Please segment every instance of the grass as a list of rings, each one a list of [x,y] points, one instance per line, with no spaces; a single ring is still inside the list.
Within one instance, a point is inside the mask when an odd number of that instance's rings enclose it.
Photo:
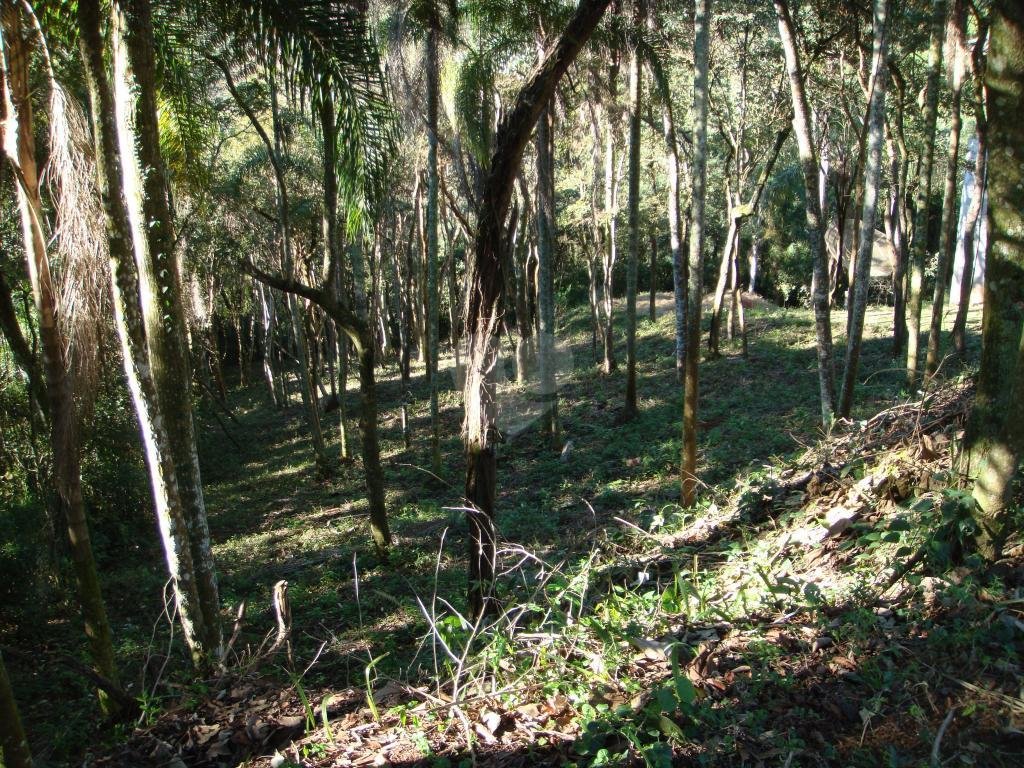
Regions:
[[[784,538],[805,523],[806,511],[797,507],[767,521],[737,525],[710,548],[682,548],[650,574],[636,560],[654,540],[711,518],[736,489],[759,489],[762,477],[825,437],[820,427],[813,322],[809,311],[757,304],[748,312],[749,356],[739,357],[737,342],[701,366],[700,477],[708,485],[700,510],[677,508],[681,390],[675,380],[670,303],[662,298],[657,322],[638,321],[640,417],[623,424],[617,418],[624,399],[623,372],[601,376],[591,350],[587,311],[567,313],[560,329],[559,405],[564,439],[574,443],[567,461],[531,427],[530,392],[511,383],[501,387],[502,431],[510,437],[499,453],[499,523],[507,572],[497,585],[505,606],[520,606],[514,631],[476,632],[458,617],[464,603],[465,524],[459,510],[464,469],[459,435],[461,416],[451,357],[442,361],[442,450],[446,463],[439,478],[429,473],[429,415],[422,366],[414,369],[411,449],[403,447],[398,412],[402,389],[393,366],[381,372],[378,397],[387,500],[395,545],[389,563],[379,562],[369,541],[363,484],[358,464],[337,464],[330,480],[318,480],[298,400],[276,412],[258,383],[231,393],[230,406],[237,420],[219,428],[208,406],[199,410],[200,456],[226,616],[244,599],[248,605],[244,634],[235,649],[255,648],[272,626],[270,589],[279,578],[289,581],[296,669],[311,702],[333,690],[384,690],[389,679],[421,687],[441,702],[458,686],[491,688],[490,703],[533,723],[522,707],[542,706],[548,732],[578,728],[570,758],[596,765],[631,759],[658,766],[674,759],[732,765],[731,753],[764,758],[815,753],[867,766],[891,757],[880,723],[918,724],[922,744],[935,716],[907,686],[924,676],[919,667],[897,668],[907,660],[998,645],[991,662],[1017,663],[1016,651],[999,629],[981,625],[971,607],[951,622],[937,621],[934,608],[911,602],[894,627],[930,621],[942,629],[911,638],[925,645],[912,655],[877,646],[879,617],[858,603],[858,593],[892,553],[875,548],[871,557],[835,571],[796,568]],[[106,592],[117,594],[115,616],[124,669],[140,669],[166,646],[155,550],[151,546],[105,570]],[[864,419],[904,397],[902,368],[889,357],[889,308],[872,307],[867,320],[854,419]],[[373,701],[362,716],[408,729],[411,753],[444,763],[445,742],[465,744],[464,726],[448,707],[429,715],[406,702]],[[310,765],[329,765],[338,726],[330,739],[315,729],[302,745]],[[702,632],[717,643],[715,671],[691,681],[689,670],[699,667]],[[822,721],[822,706],[865,731],[859,743],[843,743],[848,731]],[[33,732],[53,735],[54,710],[28,707]],[[163,685],[150,702],[154,719],[182,690]],[[846,653],[848,664],[820,661],[823,637]],[[676,638],[666,653],[636,648],[643,640],[667,635]],[[968,585],[953,603],[975,607],[981,587]],[[178,646],[166,682],[187,679]],[[833,315],[838,359],[844,342],[845,312]],[[559,738],[535,734],[532,748],[551,751]],[[350,383],[350,440],[356,440],[353,388]],[[330,452],[338,451],[336,422],[329,419]],[[726,697],[705,681],[728,678]],[[771,626],[772,616],[796,616],[792,625]],[[76,751],[63,744],[52,749],[55,761]],[[88,710],[80,684],[74,711]],[[842,701],[858,685],[852,714]],[[281,675],[279,685],[292,689],[297,678]],[[725,623],[736,629],[725,635],[714,628]]]

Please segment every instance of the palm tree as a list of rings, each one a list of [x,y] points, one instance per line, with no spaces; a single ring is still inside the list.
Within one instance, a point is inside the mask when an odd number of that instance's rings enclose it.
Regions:
[[[69,341],[60,314],[68,309],[60,305],[56,275],[52,271],[40,187],[34,135],[33,114],[29,86],[29,65],[32,43],[22,24],[22,9],[7,0],[0,1],[0,136],[16,179],[16,187],[26,259],[35,307],[38,314],[50,443],[53,459],[53,479],[61,515],[66,522],[78,592],[95,671],[113,682],[117,680],[111,634],[93,553],[85,506],[82,494],[80,440],[74,398],[75,390],[74,373],[69,360]],[[114,705],[102,691],[99,699],[105,711],[114,710]],[[58,88],[50,71],[51,88]],[[16,340],[18,336],[11,332],[8,337]]]

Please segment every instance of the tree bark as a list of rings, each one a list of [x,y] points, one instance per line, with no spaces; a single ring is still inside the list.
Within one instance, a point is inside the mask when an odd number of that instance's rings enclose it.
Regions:
[[[693,159],[691,185],[691,216],[688,264],[689,275],[682,430],[681,501],[683,507],[692,507],[696,501],[697,475],[697,422],[699,386],[698,379],[698,366],[700,354],[700,328],[702,301],[702,285],[707,163],[707,125],[709,90],[709,40],[711,19],[711,0],[695,0],[694,35],[694,74],[692,118],[693,122]]]
[[[202,648],[217,659],[222,645],[219,594],[202,487],[191,404],[191,381],[184,312],[168,191],[169,187],[160,153],[160,138],[157,111],[156,69],[150,0],[118,0],[112,8],[115,91],[115,100],[126,202],[131,225],[150,367],[166,430],[187,529],[203,623]]]
[[[840,401],[839,416],[850,417],[861,348],[870,281],[878,191],[881,174],[881,163],[884,126],[887,72],[886,67],[887,54],[888,0],[875,0],[873,14],[873,38],[872,79],[870,91],[866,144],[866,157],[864,169],[863,198],[856,265],[852,290],[852,298],[845,364]]]
[[[910,288],[908,298],[908,323],[906,381],[908,387],[914,387],[917,382],[924,267],[929,238],[929,211],[934,160],[935,140],[941,68],[945,11],[946,0],[934,0],[924,102],[924,147],[921,159],[918,186],[915,199],[915,221],[911,251]]]
[[[137,268],[132,257],[132,230],[125,201],[124,180],[116,136],[114,96],[106,74],[98,0],[78,0],[79,46],[83,61],[96,149],[96,173],[107,225],[116,324],[127,381],[138,419],[168,571],[172,582],[183,635],[196,667],[204,667],[216,650],[205,643],[208,635],[198,593],[187,527],[167,433],[149,363]]]
[[[681,384],[684,379],[685,364],[688,266],[681,235],[684,228],[680,215],[679,190],[679,153],[671,102],[665,98],[662,110],[663,130],[666,142],[666,170],[668,194],[667,211],[672,259],[675,320],[675,353],[677,377]]]
[[[517,95],[513,106],[504,118],[495,138],[495,149],[483,186],[477,221],[477,237],[468,282],[465,329],[468,335],[467,375],[465,385],[464,437],[467,453],[466,497],[469,504],[470,543],[469,562],[469,612],[475,619],[493,608],[492,586],[495,560],[495,504],[497,477],[496,446],[500,436],[497,427],[493,376],[502,284],[501,261],[505,220],[515,179],[521,163],[523,151],[543,108],[549,102],[557,84],[603,15],[610,0],[580,0],[578,7],[553,48]]]
[[[1006,524],[1020,476],[1020,466],[1024,453],[1024,341],[1024,170],[1019,159],[1024,140],[1024,7],[1014,0],[998,0],[993,4],[988,66],[985,78],[989,113],[988,219],[990,250],[986,263],[985,302],[982,336],[982,355],[976,397],[965,440],[965,472],[974,482],[973,494],[977,503],[976,518],[978,523],[977,544],[981,553],[990,560],[998,559],[1007,533]]]
[[[793,126],[797,141],[806,197],[806,223],[814,274],[813,305],[814,309],[822,423],[828,429],[835,412],[835,381],[829,298],[829,286],[827,256],[824,245],[824,225],[819,197],[818,166],[810,121],[810,113],[788,0],[774,0],[791,92],[793,111]]]
[[[626,343],[627,371],[624,417],[633,419],[638,413],[636,371],[636,314],[639,252],[640,248],[640,164],[641,134],[642,72],[638,44],[635,39],[631,45],[629,65],[629,97],[628,222],[629,232],[626,297],[627,333]],[[644,0],[633,0],[632,28],[638,37],[643,27],[645,11]]]
[[[74,384],[66,354],[67,342],[58,323],[59,301],[50,266],[39,185],[29,84],[29,62],[31,43],[23,35],[19,8],[0,1],[0,128],[5,152],[14,173],[23,242],[35,307],[39,320],[39,331],[49,424],[49,439],[53,462],[52,473],[59,508],[66,523],[81,609],[93,664],[97,672],[113,681],[117,680],[111,634],[93,553],[81,482],[81,447],[74,401]],[[101,707],[108,715],[117,709],[115,704],[102,690],[99,694]]]

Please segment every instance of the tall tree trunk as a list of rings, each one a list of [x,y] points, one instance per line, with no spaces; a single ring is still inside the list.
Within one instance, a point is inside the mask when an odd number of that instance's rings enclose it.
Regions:
[[[814,275],[813,306],[814,310],[822,422],[827,429],[835,412],[835,381],[829,298],[829,285],[827,256],[824,244],[824,225],[819,197],[818,166],[810,121],[810,111],[805,90],[804,77],[799,57],[793,24],[787,0],[774,0],[778,23],[790,85],[793,110],[793,126],[797,141],[806,197],[806,224]]]
[[[32,768],[33,763],[27,738],[21,722],[20,715],[3,659],[0,653],[0,754],[3,758],[5,768]]]
[[[118,0],[112,9],[115,91],[115,101],[125,194],[132,231],[150,366],[166,430],[187,529],[205,633],[201,641],[205,652],[218,657],[222,645],[219,594],[202,487],[191,404],[190,376],[185,321],[167,182],[160,152],[160,138],[157,111],[156,70],[150,0]]]
[[[44,214],[40,195],[29,84],[29,58],[32,44],[23,35],[19,8],[0,0],[0,130],[6,155],[14,172],[24,248],[35,307],[38,317],[46,400],[49,417],[49,438],[53,464],[52,471],[58,505],[67,528],[80,606],[93,664],[97,672],[113,681],[117,679],[111,635],[92,548],[81,483],[81,448],[74,401],[74,384],[66,355],[67,341],[58,324],[59,305],[43,228]],[[117,708],[102,690],[99,694],[101,708],[108,714]],[[19,757],[16,749],[10,758],[13,763]]]
[[[888,0],[874,0],[872,80],[868,110],[866,159],[864,170],[863,198],[856,266],[854,275],[853,298],[849,314],[850,319],[839,413],[843,417],[850,417],[861,349],[870,280],[878,191],[881,174],[881,162],[885,115],[888,6]]]
[[[140,426],[164,551],[184,637],[196,667],[204,667],[216,650],[206,643],[209,633],[205,626],[196,580],[186,521],[178,488],[170,443],[149,364],[138,274],[131,252],[132,230],[124,200],[125,184],[117,145],[114,98],[105,70],[99,0],[78,0],[79,45],[84,64],[96,150],[97,178],[104,209],[108,233],[115,316],[126,376]]]
[[[495,505],[497,478],[496,444],[500,436],[497,429],[493,374],[500,314],[499,304],[503,282],[501,271],[504,225],[515,179],[521,163],[523,151],[543,108],[550,100],[559,81],[601,18],[610,0],[580,0],[580,4],[552,50],[519,92],[511,109],[504,118],[495,138],[495,150],[484,183],[478,211],[477,239],[468,282],[465,325],[469,343],[465,389],[464,437],[467,453],[466,497],[470,507],[469,588],[469,614],[475,618],[493,608],[492,585],[495,561]]]
[[[1020,476],[1020,464],[1024,454],[1024,347],[1024,239],[1024,169],[1020,162],[1020,151],[1024,144],[1024,88],[1024,7],[1014,0],[997,0],[993,5],[986,82],[989,114],[988,219],[990,251],[987,259],[982,337],[982,355],[975,402],[965,438],[965,471],[974,481],[973,495],[977,503],[978,547],[990,561],[998,558],[1007,533],[1006,524]]]
[[[910,285],[908,300],[908,324],[906,382],[908,387],[912,387],[917,383],[923,284],[925,259],[929,240],[929,213],[934,160],[935,138],[941,69],[945,10],[946,0],[934,0],[924,100],[924,146],[920,164],[919,180],[915,200],[915,223],[912,243]]]
[[[537,307],[539,324],[538,349],[539,396],[541,407],[541,433],[557,445],[560,437],[555,362],[555,318],[553,273],[554,251],[557,240],[555,210],[553,124],[552,119],[553,105],[549,103],[541,113],[536,129],[535,140],[537,163],[537,231],[538,255],[537,276],[538,298]],[[539,40],[537,48],[539,57],[543,55],[544,44]]]
[[[698,367],[700,355],[700,328],[702,301],[702,285],[707,161],[707,125],[709,90],[708,84],[711,11],[711,0],[695,0],[694,34],[693,129],[693,158],[691,184],[691,216],[688,263],[689,279],[688,293],[682,431],[681,502],[684,507],[692,507],[696,500],[697,468]]]
[[[675,352],[677,376],[681,384],[684,379],[686,339],[687,293],[688,268],[681,235],[683,224],[680,215],[679,190],[679,153],[671,102],[667,97],[663,102],[662,113],[663,131],[666,142],[666,171],[668,195],[667,211],[672,259],[675,320]]]
[[[894,68],[891,72],[896,88],[897,102],[892,123],[887,125],[887,150],[890,160],[890,195],[886,210],[886,229],[894,254],[894,264],[892,280],[893,300],[893,335],[892,356],[896,359],[901,353],[907,337],[905,284],[907,267],[906,228],[907,215],[906,208],[906,185],[909,163],[903,132],[905,86],[899,71]]]
[[[616,99],[619,70],[619,51],[613,44],[608,76],[609,82],[609,101],[606,116],[604,191],[605,241],[606,247],[603,256],[603,282],[605,326],[603,336],[603,369],[605,374],[609,374],[617,368],[614,350],[614,269],[617,258],[617,210],[618,206],[616,156],[615,145],[615,121]]]
[[[941,224],[940,229],[939,255],[937,266],[924,375],[926,381],[934,376],[940,363],[941,329],[945,303],[945,296],[956,245],[957,207],[957,183],[960,140],[962,123],[961,102],[965,63],[964,53],[958,43],[950,54],[953,60],[951,82],[950,127]],[[954,14],[964,17],[967,11],[961,3],[954,0]],[[956,29],[964,30],[966,23],[965,17],[951,20]]]
[[[629,233],[626,298],[627,332],[626,344],[627,362],[627,374],[624,417],[629,418],[637,416],[636,347],[636,315],[638,268],[640,244],[640,175],[642,72],[638,43],[634,40],[630,51],[629,74],[629,108],[628,221]],[[633,11],[632,26],[634,35],[639,36],[644,25],[645,0],[633,0]]]
[[[426,311],[426,371],[429,388],[431,428],[431,466],[436,476],[441,474],[440,423],[438,404],[438,356],[439,316],[438,261],[439,257],[438,234],[438,197],[439,193],[437,147],[439,84],[438,35],[439,19],[432,19],[426,38],[427,123],[428,132],[426,229],[427,248]]]

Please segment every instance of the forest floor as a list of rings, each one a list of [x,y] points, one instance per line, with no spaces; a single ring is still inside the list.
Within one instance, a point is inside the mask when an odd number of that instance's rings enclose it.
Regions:
[[[339,464],[333,479],[317,479],[299,404],[275,412],[258,383],[231,392],[232,421],[209,405],[200,411],[201,460],[226,614],[248,605],[226,674],[200,683],[187,682],[181,649],[161,614],[159,573],[151,552],[127,558],[106,574],[126,669],[139,670],[144,712],[139,724],[90,751],[93,766],[562,765],[1017,765],[1024,748],[1021,664],[1024,648],[1024,554],[1015,540],[1005,561],[983,572],[961,557],[959,543],[968,525],[950,461],[972,398],[969,370],[947,359],[941,383],[926,392],[902,392],[903,369],[890,358],[891,309],[875,306],[869,312],[855,419],[825,435],[820,427],[811,313],[750,301],[748,355],[733,341],[701,366],[700,476],[706,487],[697,510],[678,507],[681,393],[675,380],[670,300],[659,296],[659,320],[638,323],[640,417],[622,424],[624,349],[615,375],[601,376],[592,353],[586,311],[570,314],[559,336],[559,404],[563,439],[556,446],[538,436],[529,391],[507,382],[501,386],[503,444],[499,459],[500,617],[482,628],[464,621],[465,557],[459,399],[449,358],[441,397],[443,470],[436,478],[429,469],[429,422],[422,371],[414,379],[411,449],[404,448],[399,421],[401,386],[392,368],[381,377],[381,436],[394,548],[386,563],[370,547],[359,464]],[[291,608],[290,652],[258,659],[276,625],[270,603],[272,586],[287,579]],[[29,725],[51,723],[61,705],[44,701],[28,706]],[[836,312],[833,322],[840,350],[846,313]],[[351,440],[358,439],[349,394]]]

